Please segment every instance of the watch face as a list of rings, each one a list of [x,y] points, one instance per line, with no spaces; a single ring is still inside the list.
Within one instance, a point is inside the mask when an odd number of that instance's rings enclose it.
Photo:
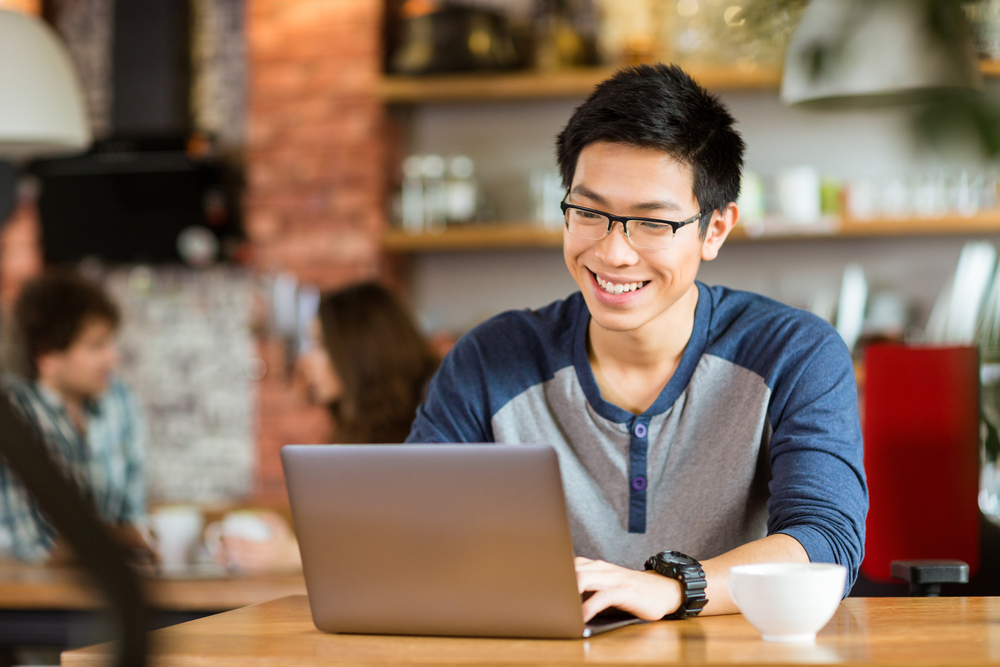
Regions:
[[[669,551],[667,552],[662,552],[659,556],[660,560],[664,562],[682,565],[697,565],[698,561],[680,552]]]

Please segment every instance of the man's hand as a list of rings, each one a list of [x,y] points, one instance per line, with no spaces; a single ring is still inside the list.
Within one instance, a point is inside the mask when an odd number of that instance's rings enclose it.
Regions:
[[[583,613],[585,623],[605,609],[612,607],[628,612],[644,620],[658,620],[678,609],[682,602],[680,585],[677,581],[653,572],[631,570],[607,562],[577,557],[575,563],[579,593],[593,593],[583,604]]]

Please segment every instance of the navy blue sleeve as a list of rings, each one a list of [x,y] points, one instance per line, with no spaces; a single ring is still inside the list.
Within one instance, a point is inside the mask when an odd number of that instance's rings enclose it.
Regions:
[[[407,442],[420,443],[495,442],[491,419],[507,402],[529,388],[551,378],[556,369],[572,364],[569,342],[575,319],[581,316],[582,298],[571,298],[535,311],[507,311],[474,328],[460,339],[446,357],[429,385],[426,402],[419,408]]]
[[[823,323],[806,327],[788,340],[783,352],[784,366],[774,379],[770,417],[773,430],[770,445],[771,472],[768,532],[790,535],[803,545],[812,562],[842,563],[849,570],[845,596],[855,581],[863,555],[868,494],[863,465],[863,451],[855,375],[850,355],[843,341],[829,325]]]
[[[490,412],[488,408],[488,394],[486,366],[481,343],[474,330],[461,338],[447,355],[429,385],[426,401],[418,408],[416,417],[406,443],[416,443],[493,442]]]

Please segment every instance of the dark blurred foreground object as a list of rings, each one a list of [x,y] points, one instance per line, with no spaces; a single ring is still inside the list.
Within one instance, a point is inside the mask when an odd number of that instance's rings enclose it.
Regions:
[[[938,595],[942,584],[967,582],[979,567],[980,548],[979,475],[979,355],[976,347],[915,347],[893,344],[877,344],[867,347],[864,423],[865,465],[871,503],[866,526],[866,554],[860,570],[871,581],[888,582],[897,577],[909,582],[912,595]]]
[[[16,414],[6,395],[0,391],[0,453],[18,476],[61,536],[65,538],[94,583],[107,597],[112,615],[120,628],[119,649],[116,664],[122,667],[140,667],[146,664],[148,615],[136,574],[126,564],[127,554],[114,540],[109,530],[89,508],[89,504],[72,484],[64,478],[44,447]]]
[[[44,156],[63,155],[83,150],[92,142],[81,90],[68,54],[52,30],[39,20],[23,14],[0,10],[0,89],[6,94],[0,95],[0,157],[17,163]],[[44,447],[17,415],[5,394],[0,393],[0,452],[55,528],[69,543],[97,586],[105,593],[120,630],[116,665],[140,667],[146,664],[148,618],[137,577],[127,565],[124,550],[115,542],[106,526],[95,516],[77,489],[64,478]]]
[[[392,31],[399,39],[388,61],[388,71],[400,74],[423,74],[452,72],[504,70],[524,66],[526,61],[515,45],[515,35],[507,18],[499,13],[471,7],[446,5],[418,15],[401,17]]]

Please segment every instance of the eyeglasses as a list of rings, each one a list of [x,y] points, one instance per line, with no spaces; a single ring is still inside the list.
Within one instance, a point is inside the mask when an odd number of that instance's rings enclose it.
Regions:
[[[650,249],[669,249],[677,230],[686,225],[699,220],[705,214],[700,212],[689,218],[680,222],[651,218],[615,216],[601,211],[570,204],[563,200],[560,205],[565,217],[566,230],[573,235],[592,240],[601,240],[610,233],[615,222],[621,222],[626,238],[635,248]],[[636,223],[631,230],[628,225],[631,221]]]

